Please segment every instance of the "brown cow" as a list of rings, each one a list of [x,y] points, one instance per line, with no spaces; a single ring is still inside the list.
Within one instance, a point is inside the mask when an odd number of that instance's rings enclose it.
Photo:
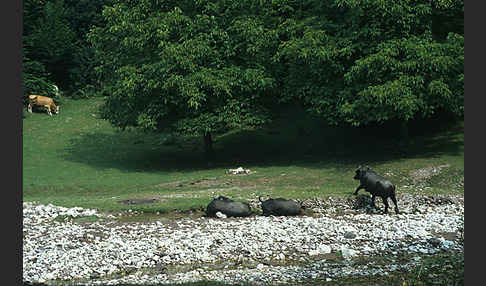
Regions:
[[[52,116],[52,111],[56,114],[60,113],[59,112],[59,106],[58,106],[54,103],[53,99],[45,96],[37,95],[29,95],[29,99],[28,112],[32,113],[32,107],[33,105],[38,106],[42,106],[46,108],[49,115]]]

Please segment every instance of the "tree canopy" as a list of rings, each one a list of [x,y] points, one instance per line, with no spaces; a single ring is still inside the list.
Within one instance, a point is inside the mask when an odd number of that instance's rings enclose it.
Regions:
[[[183,0],[178,1],[144,0],[109,0],[83,1],[61,0],[25,0],[24,6],[24,81],[35,88],[49,81],[59,82],[74,94],[91,89],[107,96],[101,114],[115,126],[125,128],[132,126],[154,131],[166,131],[204,135],[236,129],[256,128],[271,121],[279,104],[299,105],[312,114],[322,117],[331,124],[349,124],[358,126],[395,120],[406,121],[448,113],[461,118],[464,113],[464,2],[460,0]]]
[[[272,106],[282,103],[296,103],[336,124],[345,123],[359,125],[396,119],[405,121],[418,117],[426,118],[437,112],[449,112],[461,116],[463,112],[463,81],[464,39],[459,24],[451,27],[451,31],[434,31],[434,21],[463,20],[463,1],[381,1],[377,0],[355,1],[334,0],[330,1],[230,1],[226,0],[208,1],[139,1],[115,0],[112,6],[104,7],[103,18],[106,24],[91,30],[90,39],[102,64],[97,68],[112,91],[104,108],[104,117],[119,127],[137,126],[153,130],[169,129],[191,133],[201,133],[256,126],[266,123],[271,117]]]
[[[333,124],[365,125],[374,122],[383,122],[396,119],[406,121],[417,117],[426,118],[437,112],[453,113],[457,116],[463,116],[464,36],[455,32],[460,31],[460,27],[449,26],[451,34],[443,38],[444,29],[434,32],[433,28],[451,20],[463,20],[463,1],[380,1],[376,0],[354,1],[327,1],[327,5],[316,1],[316,6],[310,8],[301,33],[296,33],[287,40],[280,43],[277,59],[285,62],[286,68],[284,89],[287,97],[297,97],[310,111],[323,117]],[[439,14],[447,16],[437,19],[432,16]]]
[[[25,0],[23,15],[23,56],[24,100],[29,93],[34,93],[52,96],[52,85],[56,84],[68,95],[74,96],[92,87],[91,92],[98,83],[97,78],[93,77],[95,63],[93,46],[86,41],[86,34],[92,26],[100,24],[102,6],[111,0]]]

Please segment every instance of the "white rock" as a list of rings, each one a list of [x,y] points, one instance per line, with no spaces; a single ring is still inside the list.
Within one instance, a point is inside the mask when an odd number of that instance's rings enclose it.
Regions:
[[[433,213],[413,214],[412,209],[421,204],[432,205],[412,196],[399,198],[402,215],[371,215],[362,211],[336,216],[336,211],[351,207],[338,199],[327,200],[329,207],[312,206],[320,211],[312,217],[265,217],[259,216],[226,220],[218,220],[203,218],[192,218],[152,222],[122,223],[109,219],[87,224],[79,224],[74,221],[53,221],[57,216],[69,213],[79,216],[92,214],[99,215],[96,211],[79,208],[64,208],[52,205],[47,206],[34,203],[23,203],[23,281],[39,282],[49,280],[65,280],[88,279],[93,275],[99,275],[96,281],[107,285],[126,284],[153,284],[163,280],[174,284],[205,279],[239,284],[252,281],[256,284],[276,284],[290,281],[296,283],[313,275],[337,280],[346,275],[380,275],[385,271],[393,271],[393,267],[378,268],[352,267],[346,263],[337,267],[329,267],[324,260],[313,266],[320,255],[339,250],[346,259],[360,254],[420,252],[433,250],[429,241],[436,233],[455,232],[464,227],[464,212],[463,201],[454,199],[453,204],[433,205]],[[265,266],[259,264],[254,268],[230,267],[224,271],[207,269],[169,274],[165,273],[146,273],[144,269],[158,265],[201,264],[227,262],[230,266],[234,263],[251,263],[273,259],[280,260],[292,260],[304,262],[299,266]],[[453,240],[448,241],[442,240],[441,248],[448,251],[463,251],[463,244]],[[109,277],[113,273],[118,273],[138,267],[133,273],[119,278]],[[354,239],[342,239],[347,230],[359,235]],[[410,266],[400,264],[399,271]]]
[[[318,249],[317,249],[320,254],[326,254],[331,253],[332,250],[330,246],[323,244],[322,244],[318,246]]]
[[[218,212],[220,211],[216,212],[216,216],[219,218],[227,218],[227,215],[222,213],[223,212]]]
[[[355,256],[359,254],[359,251],[358,251],[342,246],[341,249],[341,253],[343,257],[343,258],[348,259]]]

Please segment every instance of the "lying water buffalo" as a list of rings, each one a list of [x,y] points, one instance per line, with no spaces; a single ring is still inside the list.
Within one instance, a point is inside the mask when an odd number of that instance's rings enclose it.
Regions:
[[[260,196],[259,199],[262,205],[263,215],[266,216],[272,215],[279,216],[292,216],[301,214],[302,209],[301,205],[294,201],[281,198],[274,199],[270,199],[263,201]]]
[[[371,194],[372,198],[372,205],[375,206],[375,196],[381,197],[385,206],[385,213],[388,213],[388,198],[392,198],[391,199],[395,205],[395,211],[398,215],[399,211],[395,194],[395,186],[389,181],[383,177],[379,175],[368,167],[365,168],[359,167],[356,171],[354,178],[356,180],[360,180],[360,184],[355,191],[353,195],[357,195],[360,189],[364,189]]]
[[[248,203],[236,202],[226,197],[222,196],[217,196],[219,197],[213,199],[209,204],[206,211],[207,216],[212,217],[216,217],[216,212],[220,212],[224,214],[229,217],[245,217],[251,215],[251,209]]]

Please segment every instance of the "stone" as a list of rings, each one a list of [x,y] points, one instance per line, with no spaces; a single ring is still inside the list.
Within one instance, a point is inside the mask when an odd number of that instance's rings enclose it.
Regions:
[[[319,253],[319,251],[317,250],[310,250],[308,253],[308,255],[313,256],[320,254]]]
[[[450,194],[451,204],[433,204],[438,200],[422,200],[421,196],[400,194],[402,215],[369,215],[364,209],[351,212],[339,212],[352,209],[352,202],[347,202],[345,198],[307,199],[308,209],[319,209],[313,216],[283,217],[271,217],[255,216],[231,219],[213,219],[205,217],[163,218],[148,221],[122,222],[119,215],[110,218],[93,210],[71,208],[27,202],[23,202],[23,281],[31,283],[54,280],[75,281],[86,281],[89,285],[99,283],[105,285],[134,284],[151,285],[162,281],[172,284],[188,283],[205,279],[236,284],[252,283],[262,285],[289,283],[299,284],[313,275],[338,282],[347,276],[380,275],[397,267],[396,271],[406,271],[417,265],[414,255],[420,260],[421,251],[427,250],[428,254],[439,251],[458,252],[463,251],[465,242],[454,236],[432,239],[436,234],[455,233],[464,228],[464,198]],[[384,265],[365,264],[358,267],[347,260],[358,255],[382,254],[390,257],[390,264]],[[55,218],[69,213],[78,217],[94,215],[106,218],[92,223],[77,223],[73,221],[60,221]],[[411,210],[420,205],[433,208],[432,213],[414,214]],[[339,251],[346,260],[342,261],[332,259],[331,251]],[[401,254],[412,255],[409,262],[397,261]],[[343,239],[346,232],[353,232],[357,237]],[[215,267],[198,266],[197,271],[192,271],[192,265],[214,265]],[[258,205],[257,194],[251,204]],[[64,249],[59,248],[56,244],[61,244]]]
[[[319,254],[328,254],[332,252],[330,251],[332,251],[330,246],[323,244],[321,245],[319,245],[317,250]]]
[[[442,245],[442,241],[439,239],[435,237],[429,239],[426,241],[434,247],[440,247]]]
[[[227,218],[227,215],[223,214],[223,213],[218,211],[217,213],[216,211],[216,216],[219,218]]]
[[[342,248],[341,246],[341,253],[343,257],[343,258],[348,259],[355,256],[359,254],[359,251],[354,250],[343,246]]]
[[[352,239],[356,238],[356,234],[355,233],[351,231],[347,231],[346,233],[345,231],[344,237],[347,239]]]

